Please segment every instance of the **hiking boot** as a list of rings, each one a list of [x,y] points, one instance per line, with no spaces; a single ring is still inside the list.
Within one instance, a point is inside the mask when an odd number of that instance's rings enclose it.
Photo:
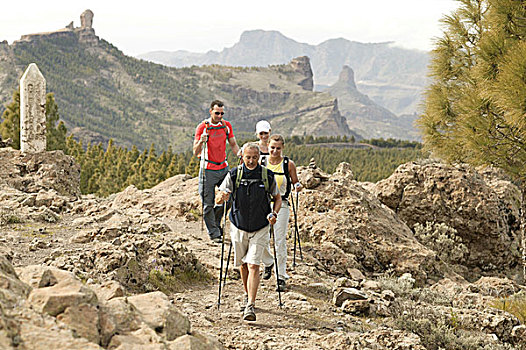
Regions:
[[[274,265],[269,265],[271,266],[267,266],[264,268],[264,272],[262,276],[263,279],[266,280],[270,279],[270,278],[272,274],[272,270]]]
[[[277,286],[277,291],[282,292],[284,292],[286,288],[286,284],[285,280],[281,279],[278,279],[277,283],[278,287]]]
[[[220,236],[218,237],[211,238],[212,242],[220,244],[221,242],[222,244],[222,237]]]
[[[256,320],[256,316],[254,308],[254,304],[247,304],[244,310],[243,316],[243,320],[248,321],[254,321]]]
[[[248,295],[245,294],[243,297],[243,298],[240,304],[240,311],[243,312],[244,312],[245,309],[248,304]]]

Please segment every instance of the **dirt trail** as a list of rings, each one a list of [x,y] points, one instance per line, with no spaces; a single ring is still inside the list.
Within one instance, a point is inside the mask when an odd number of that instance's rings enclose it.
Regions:
[[[292,243],[289,243],[288,271],[291,277],[288,281],[287,291],[281,294],[283,305],[280,309],[274,272],[271,279],[266,281],[262,280],[258,292],[256,304],[257,321],[253,322],[246,322],[241,319],[240,305],[243,289],[239,274],[230,264],[227,281],[222,293],[220,310],[217,309],[218,281],[221,251],[221,245],[210,242],[206,232],[201,232],[200,223],[188,222],[183,224],[185,234],[191,238],[185,244],[214,275],[215,281],[206,287],[174,295],[176,304],[181,303],[188,314],[194,328],[217,336],[226,348],[239,349],[320,349],[318,342],[319,338],[336,330],[343,330],[345,315],[330,303],[329,290],[332,280],[317,271],[305,256],[305,261],[296,260],[296,268],[292,271]],[[166,223],[174,230],[182,222],[170,221]],[[225,242],[225,265],[228,251],[228,242]],[[234,262],[232,257],[230,263]]]

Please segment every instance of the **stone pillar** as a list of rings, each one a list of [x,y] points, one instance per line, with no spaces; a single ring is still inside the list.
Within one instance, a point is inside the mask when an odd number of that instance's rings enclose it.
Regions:
[[[26,70],[20,81],[20,148],[22,152],[42,152],[46,150],[46,117],[45,113],[46,93],[46,84],[45,79],[35,63],[31,63]]]
[[[88,9],[83,12],[80,17],[81,23],[81,27],[84,28],[92,28],[93,20],[94,15],[92,11]]]

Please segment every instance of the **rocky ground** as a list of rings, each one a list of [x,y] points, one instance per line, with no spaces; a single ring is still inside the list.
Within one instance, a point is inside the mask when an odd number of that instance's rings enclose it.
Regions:
[[[526,287],[520,273],[517,224],[520,195],[511,183],[495,171],[412,163],[403,166],[390,178],[374,185],[354,182],[350,166],[343,164],[330,176],[314,168],[300,168],[300,178],[306,189],[300,196],[299,224],[304,258],[292,269],[292,239],[288,264],[291,277],[280,308],[274,278],[262,282],[256,304],[257,322],[243,322],[239,308],[243,288],[237,272],[231,266],[218,310],[218,282],[221,246],[210,242],[199,221],[200,204],[196,194],[197,180],[179,175],[143,192],[133,187],[104,199],[78,193],[77,167],[58,151],[35,157],[24,156],[15,151],[0,148],[0,301],[0,348],[13,349],[223,349],[526,349]],[[487,263],[478,262],[472,257],[487,254]],[[501,210],[507,217],[500,222],[495,210]],[[480,201],[488,203],[486,212],[476,203]],[[484,238],[484,245],[477,241],[477,235]],[[410,207],[420,214],[411,216]]]

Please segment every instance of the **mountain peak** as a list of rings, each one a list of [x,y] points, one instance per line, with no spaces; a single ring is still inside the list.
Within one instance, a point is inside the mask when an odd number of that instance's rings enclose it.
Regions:
[[[340,71],[338,82],[354,89],[358,89],[357,88],[355,83],[354,72],[349,66],[345,65],[344,65],[341,72]]]
[[[81,27],[74,27],[73,20],[64,28],[53,31],[22,35],[20,40],[15,41],[14,44],[22,42],[30,42],[53,37],[55,38],[70,37],[77,32],[80,41],[87,44],[96,45],[99,39],[95,34],[95,31],[93,27],[93,20],[94,14],[91,10],[87,9],[80,15]]]
[[[296,41],[285,36],[281,32],[273,30],[267,30],[258,29],[252,30],[244,31],[241,35],[239,43],[251,43],[251,44],[255,41],[266,40],[281,41],[292,42],[296,43]]]

